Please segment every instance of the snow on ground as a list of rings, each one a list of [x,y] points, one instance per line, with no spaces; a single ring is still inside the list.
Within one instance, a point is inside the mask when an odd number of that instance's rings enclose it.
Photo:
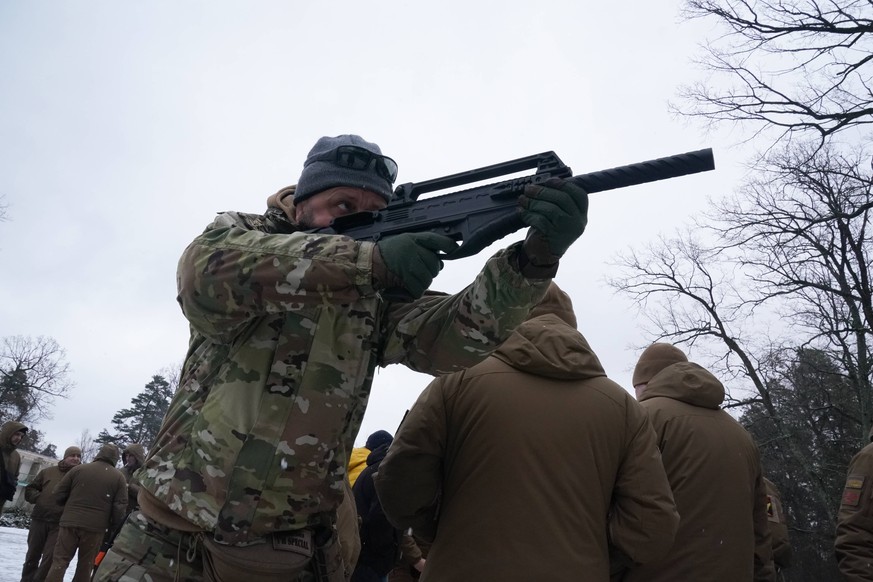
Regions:
[[[0,582],[20,582],[21,570],[27,551],[27,530],[23,529],[0,527]],[[71,582],[76,564],[75,556],[64,577],[64,582]]]

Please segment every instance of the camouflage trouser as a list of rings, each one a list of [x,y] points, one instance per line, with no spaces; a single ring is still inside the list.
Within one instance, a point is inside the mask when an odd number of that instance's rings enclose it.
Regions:
[[[94,577],[95,581],[117,581],[130,582],[144,580],[154,580],[154,582],[169,582],[177,579],[183,582],[191,582],[203,580],[202,564],[195,534],[170,529],[147,519],[139,511],[134,511],[129,516],[114,541],[113,545],[101,562]]]
[[[129,517],[100,565],[94,578],[94,582],[193,582],[197,581],[234,582],[244,579],[262,581],[299,582],[314,582],[318,580],[312,569],[315,565],[311,552],[307,555],[299,551],[299,533],[273,537],[267,542],[245,547],[220,545],[201,533],[192,533],[173,530],[146,518],[136,510]],[[341,559],[336,555],[339,562],[341,576]],[[322,576],[322,580],[333,579]]]

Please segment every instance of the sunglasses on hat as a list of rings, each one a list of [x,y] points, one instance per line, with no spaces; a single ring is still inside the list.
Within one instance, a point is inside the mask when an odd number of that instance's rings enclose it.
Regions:
[[[309,162],[322,161],[330,161],[338,166],[361,171],[365,171],[372,166],[377,174],[393,184],[397,177],[398,169],[397,163],[389,157],[374,153],[366,149],[356,146],[340,146],[334,150],[327,152],[309,160]]]

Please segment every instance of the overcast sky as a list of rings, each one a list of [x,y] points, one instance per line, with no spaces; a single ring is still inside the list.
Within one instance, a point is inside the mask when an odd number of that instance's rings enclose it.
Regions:
[[[592,195],[588,230],[565,257],[556,281],[573,299],[580,327],[613,379],[630,389],[630,373],[645,339],[632,304],[604,285],[615,253],[672,232],[706,207],[707,198],[725,195],[737,185],[741,152],[726,141],[672,117],[667,106],[680,84],[703,78],[690,62],[709,31],[700,23],[681,23],[677,1],[621,3],[566,1],[435,2],[151,1],[146,2],[6,0],[0,4],[0,191],[9,220],[0,224],[0,335],[52,336],[66,349],[76,389],[54,407],[54,418],[37,426],[60,450],[77,441],[84,428],[96,435],[160,369],[181,363],[187,346],[187,325],[175,300],[175,269],[181,251],[221,210],[262,212],[268,195],[296,181],[309,148],[319,136],[358,132],[400,163],[399,183],[424,180],[553,149],[577,174],[708,147],[715,149],[717,171],[670,181]],[[430,378],[397,365],[379,371],[358,443],[376,429],[393,430]],[[491,251],[521,238],[521,231],[480,255],[447,264],[433,288],[455,292],[471,281]]]

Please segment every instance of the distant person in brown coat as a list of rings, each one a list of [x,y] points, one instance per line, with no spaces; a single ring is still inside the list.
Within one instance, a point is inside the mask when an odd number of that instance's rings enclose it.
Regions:
[[[781,579],[781,572],[790,567],[793,554],[790,542],[786,518],[781,498],[781,494],[775,484],[766,478],[764,478],[767,496],[767,507],[768,523],[771,536],[773,553],[773,561],[777,575],[777,579]]]
[[[647,411],[656,432],[664,464],[681,518],[677,535],[670,552],[661,560],[633,568],[623,580],[627,582],[668,582],[705,580],[710,582],[775,581],[767,513],[767,499],[758,450],[749,433],[732,417],[720,408],[725,396],[724,386],[716,377],[697,364],[690,363],[683,352],[671,344],[655,343],[643,352],[633,372],[633,384],[640,404]]]
[[[128,484],[128,503],[127,512],[129,513],[139,508],[137,498],[140,488],[139,481],[134,475],[139,468],[143,465],[145,457],[145,449],[140,443],[132,443],[125,448],[121,455],[122,463],[121,471],[125,478]]]
[[[25,500],[34,505],[31,514],[31,521],[28,534],[28,548],[22,571],[21,582],[43,582],[52,563],[53,552],[58,532],[60,518],[64,508],[57,504],[54,494],[54,489],[68,471],[81,463],[81,448],[74,446],[66,448],[62,459],[56,464],[42,469],[25,489]]]
[[[873,442],[871,442],[859,451],[851,460],[837,518],[835,549],[839,569],[848,582],[873,582]],[[873,429],[869,439],[873,441]]]
[[[73,582],[86,582],[90,579],[95,557],[108,529],[115,530],[121,523],[125,515],[128,501],[127,492],[127,483],[122,473],[115,466],[119,457],[119,450],[114,444],[104,444],[92,462],[75,467],[69,471],[55,488],[56,502],[64,506],[52,563],[46,582],[61,582],[72,557],[78,550],[78,560]]]
[[[20,457],[17,448],[28,429],[24,424],[16,421],[7,421],[0,428],[0,514],[5,503],[12,500],[17,489],[20,466]]]
[[[659,558],[669,550],[679,521],[652,427],[642,409],[626,391],[608,378],[595,354],[578,330],[569,297],[552,284],[545,296],[513,334],[486,360],[464,371],[436,378],[423,392],[402,423],[374,481],[386,515],[400,529],[412,528],[414,535],[432,541],[421,581],[606,582],[610,575],[610,554],[616,552],[637,563]]]

